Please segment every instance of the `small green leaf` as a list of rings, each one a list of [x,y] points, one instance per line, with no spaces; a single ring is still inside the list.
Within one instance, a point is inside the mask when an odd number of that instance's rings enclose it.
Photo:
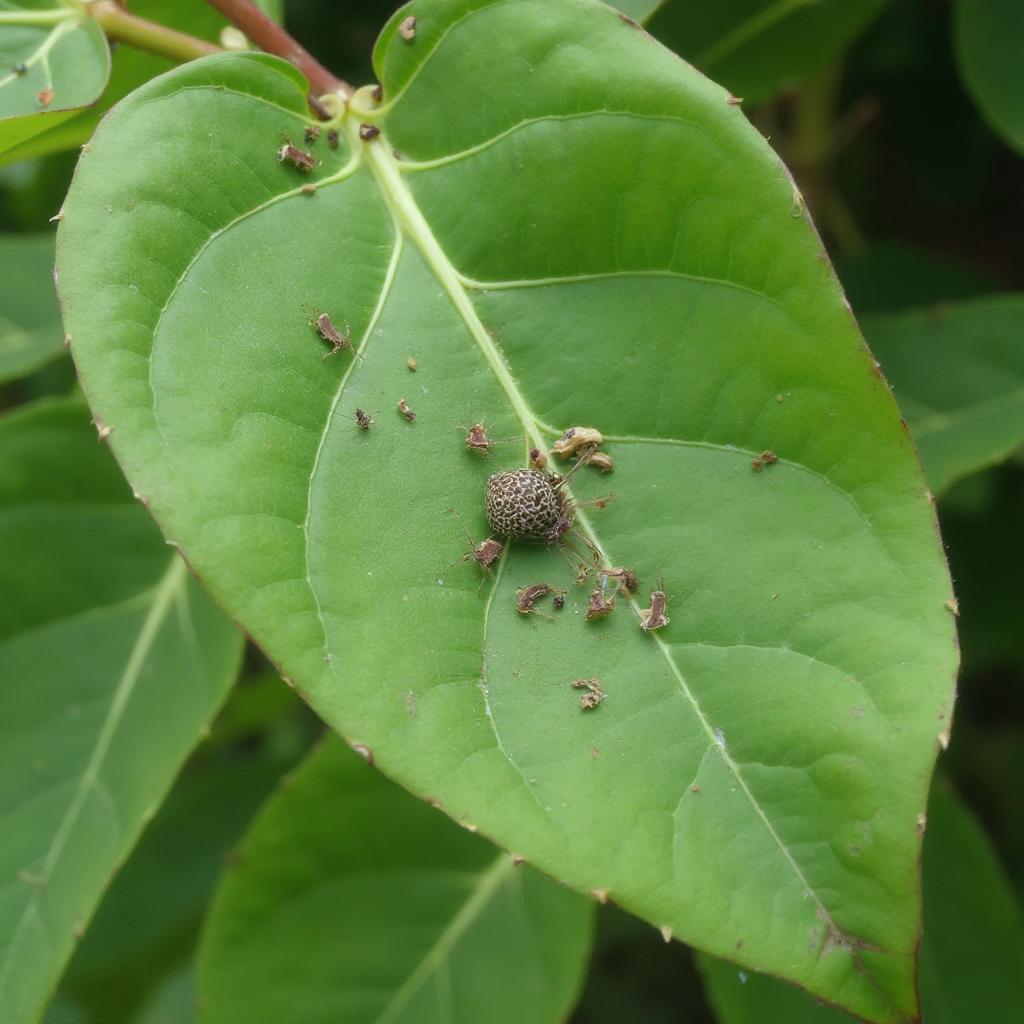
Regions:
[[[888,0],[701,0],[670,0],[653,18],[648,28],[656,37],[737,96],[753,103],[761,102],[809,77],[837,56],[876,15]]]
[[[62,326],[52,279],[54,256],[54,240],[51,234],[34,235],[0,235],[0,383],[29,375],[64,353]]]
[[[945,789],[937,789],[930,800],[927,833],[923,848],[924,910],[921,987],[924,1018],[929,1024],[961,1024],[968,1021],[1009,1021],[1017,1019],[1024,1004],[1024,920],[1016,896],[982,830],[959,800]],[[701,963],[709,996],[721,1024],[849,1024],[851,1018],[772,978],[747,972],[721,960],[702,956]]]
[[[337,151],[321,136],[308,174],[277,160],[282,137],[300,141],[308,118],[304,82],[291,66],[264,56],[225,55],[193,63],[144,87],[110,114],[79,166],[58,237],[60,285],[81,379],[129,477],[216,596],[326,720],[404,785],[579,890],[607,889],[621,905],[696,945],[784,975],[877,1021],[905,1021],[915,1015],[918,829],[956,667],[950,584],[917,459],[887,387],[878,379],[791,177],[725,93],[604,5],[583,0],[421,0],[390,21],[375,51],[384,104],[365,88],[346,107]],[[644,634],[630,598],[603,624],[583,621],[588,592],[573,590],[554,622],[515,613],[515,589],[542,580],[571,588],[572,574],[559,552],[517,543],[484,589],[474,564],[455,564],[467,545],[453,506],[482,538],[485,480],[576,425],[598,425],[615,460],[616,501],[603,510],[575,509],[576,528],[613,564],[635,567],[648,594],[661,568],[672,618],[664,633]],[[363,359],[327,352],[310,321],[322,311],[349,328]],[[503,444],[485,461],[461,443],[470,416],[483,418]],[[609,700],[584,714],[571,681],[598,675]],[[578,498],[606,493],[609,484],[589,469],[572,479]],[[753,459],[770,448],[780,460],[758,473]],[[377,415],[369,432],[356,428],[357,407]],[[411,41],[397,30],[410,11],[418,20]],[[419,415],[411,424],[395,408],[404,397]]]
[[[864,320],[865,333],[894,391],[920,451],[931,486],[937,494],[965,476],[1002,461],[1024,444],[1024,295],[1004,295],[917,310],[869,317]]]
[[[64,5],[58,0],[0,0],[0,154],[69,119],[76,111],[97,101],[105,88],[110,72],[110,52],[104,33],[80,4]]]
[[[241,651],[240,636],[190,578],[179,556],[170,553],[143,509],[133,502],[112,459],[97,439],[80,402],[56,401],[23,408],[0,419],[0,593],[0,755],[0,974],[0,1021],[23,1022],[35,1020],[110,878],[161,801],[177,769],[206,726],[235,676]]]
[[[1024,155],[1024,75],[1022,71],[1022,47],[1024,43],[1024,5],[1018,0],[956,0],[954,26],[955,46],[960,72],[972,97],[988,123],[1009,145]]]
[[[426,1024],[432,1021],[542,1024],[564,1020],[578,992],[591,940],[594,903],[551,882],[409,796],[333,738],[316,750],[267,804],[250,831],[214,899],[199,955],[200,1020],[206,1024],[313,1024],[338,1020]]]
[[[174,64],[171,60],[121,44],[113,51],[109,81],[98,101],[66,120],[48,121],[46,130],[33,135],[6,152],[0,146],[0,164],[76,147],[90,138],[103,114],[115,103],[150,79],[173,68]],[[212,42],[219,42],[221,30],[228,24],[223,15],[204,0],[175,0],[174,4],[163,0],[131,0],[130,9],[134,15]],[[280,22],[282,14],[282,0],[258,0],[256,5]]]

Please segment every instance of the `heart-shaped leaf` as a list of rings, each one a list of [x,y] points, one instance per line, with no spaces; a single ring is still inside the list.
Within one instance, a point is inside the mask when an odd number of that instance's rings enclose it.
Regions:
[[[671,0],[659,9],[649,25],[652,33],[700,69],[749,102],[761,102],[825,67],[874,17],[889,0],[693,0]]]
[[[999,462],[1024,445],[1024,295],[1004,295],[873,317],[865,320],[865,332],[890,381],[919,448],[932,488],[938,493],[965,476]]]
[[[132,498],[108,453],[98,443],[81,401],[54,401],[27,407],[0,419],[0,593],[0,835],[0,1020],[18,1023],[35,1020],[111,876],[164,796],[178,768],[217,709],[238,669],[241,637],[190,577],[181,559],[167,549],[145,513]]]
[[[362,89],[340,117],[338,150],[321,134],[308,172],[276,159],[284,138],[303,143],[306,83],[286,64],[258,55],[202,60],[147,85],[110,115],[78,168],[58,241],[59,282],[83,384],[131,480],[204,581],[324,717],[402,783],[578,889],[599,890],[687,941],[794,980],[874,1021],[913,1018],[919,826],[935,752],[948,727],[955,662],[949,583],[918,462],[889,392],[869,359],[791,178],[727,96],[609,8],[589,0],[424,0],[395,14],[375,52],[384,101]],[[472,563],[447,568],[467,546],[453,506],[482,537],[485,479],[576,424],[604,430],[619,500],[600,512],[576,509],[576,527],[615,564],[635,567],[647,591],[662,572],[672,621],[662,633],[643,633],[629,598],[605,621],[584,622],[587,591],[575,591],[553,621],[516,614],[515,589],[540,581],[569,588],[573,576],[560,555],[537,544],[515,544],[483,589]],[[322,312],[350,331],[361,357],[328,352],[311,323]],[[462,445],[469,417],[487,421],[493,438],[522,437],[482,458]],[[584,713],[571,681],[598,676],[608,700]],[[578,493],[599,493],[608,483],[586,468],[571,481]],[[357,408],[377,417],[368,431],[354,422]],[[401,398],[419,415],[410,423],[395,408]]]
[[[564,1020],[578,991],[589,951],[594,907],[590,901],[555,884],[411,798],[333,738],[321,745],[269,800],[239,849],[236,865],[227,870],[210,912],[199,956],[200,1020],[209,1024],[272,1022],[276,1024],[369,1020],[392,1024],[435,1021],[554,1022]]]
[[[58,0],[0,0],[0,152],[8,150],[70,118],[78,110],[95,102],[103,91],[110,73],[110,53],[103,31],[81,4],[63,4]]]

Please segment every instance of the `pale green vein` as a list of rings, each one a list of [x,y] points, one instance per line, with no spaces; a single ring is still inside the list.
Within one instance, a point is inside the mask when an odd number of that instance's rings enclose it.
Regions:
[[[7,979],[18,960],[18,952],[31,916],[36,913],[38,894],[50,880],[88,797],[100,785],[99,775],[122,720],[129,701],[140,679],[142,670],[166,618],[174,606],[178,590],[187,584],[187,572],[184,561],[175,555],[152,594],[152,604],[139,632],[114,691],[108,711],[96,739],[95,745],[72,797],[54,834],[39,870],[32,873],[35,877],[31,895],[12,938],[7,958],[0,973],[0,991],[4,990]]]
[[[42,44],[27,58],[23,62],[27,68],[42,61],[44,66],[47,86],[52,88],[52,80],[49,67],[49,54],[60,38],[68,32],[78,28],[79,24],[68,19],[67,13],[63,13],[58,23],[47,35]],[[0,88],[19,77],[16,73],[11,73],[0,79]],[[1,26],[4,21],[0,21]]]
[[[506,854],[500,853],[487,871],[482,872],[469,896],[404,983],[396,992],[375,1020],[375,1024],[392,1024],[396,1021],[423,984],[445,964],[455,946],[480,915],[496,892],[514,870],[513,862]]]

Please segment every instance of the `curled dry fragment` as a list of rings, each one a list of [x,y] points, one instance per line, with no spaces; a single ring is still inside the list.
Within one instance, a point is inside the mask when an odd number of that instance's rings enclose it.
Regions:
[[[604,441],[603,435],[593,427],[569,427],[563,434],[552,446],[551,451],[562,459],[567,459],[581,448],[589,446],[599,447]]]

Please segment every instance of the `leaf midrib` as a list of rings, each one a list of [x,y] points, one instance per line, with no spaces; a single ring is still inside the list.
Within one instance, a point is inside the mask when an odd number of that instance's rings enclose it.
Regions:
[[[462,278],[446,255],[403,179],[384,132],[366,148],[367,161],[392,215],[399,238],[405,233],[413,241],[462,318],[504,391],[532,446],[549,451],[540,423],[517,386],[504,360],[480,319],[469,297]],[[855,945],[838,926],[749,788],[738,764],[718,741],[716,731],[686,681],[668,646],[657,633],[650,633],[650,638],[662,655],[682,695],[689,704],[707,738],[708,748],[717,751],[804,891],[811,899],[837,944],[842,946],[886,1001],[891,999],[876,983],[856,954]],[[606,564],[612,564],[585,512],[577,508],[575,519],[577,527],[592,542]],[[354,149],[359,148],[358,123],[350,114],[345,123]],[[632,610],[639,616],[642,610],[634,597],[627,600]]]

